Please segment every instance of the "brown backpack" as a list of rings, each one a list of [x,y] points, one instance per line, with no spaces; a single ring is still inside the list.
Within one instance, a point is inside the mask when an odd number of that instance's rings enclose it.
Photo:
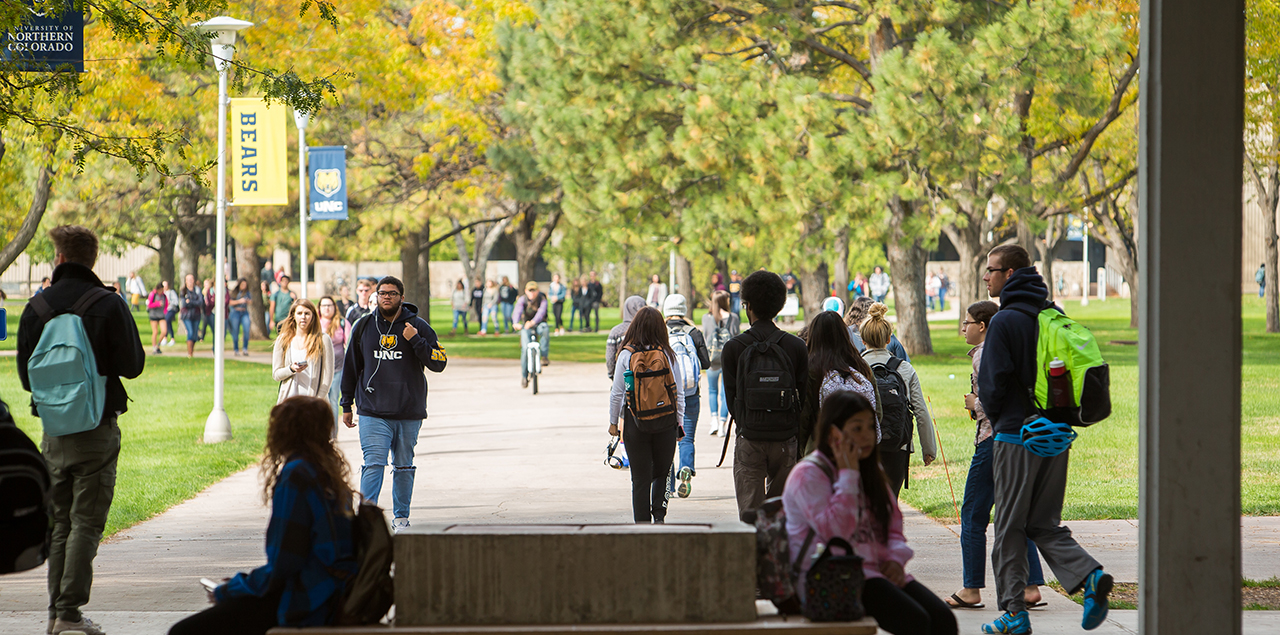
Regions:
[[[638,351],[630,346],[623,348],[631,353],[629,368],[633,377],[633,388],[627,395],[628,410],[638,429],[642,432],[651,433],[666,430],[677,425],[676,388],[667,356],[661,348]]]

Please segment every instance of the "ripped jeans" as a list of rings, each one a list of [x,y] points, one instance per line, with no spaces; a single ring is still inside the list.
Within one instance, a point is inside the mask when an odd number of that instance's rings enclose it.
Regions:
[[[364,463],[361,469],[360,486],[361,494],[372,503],[377,503],[382,487],[389,453],[393,469],[392,478],[392,503],[394,518],[408,518],[416,469],[413,464],[414,450],[423,420],[392,420],[363,415],[358,417],[358,424]]]

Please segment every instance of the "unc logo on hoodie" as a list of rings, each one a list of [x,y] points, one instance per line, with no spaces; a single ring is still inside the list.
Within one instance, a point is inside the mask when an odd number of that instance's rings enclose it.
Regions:
[[[374,350],[373,355],[374,359],[389,360],[397,360],[402,359],[403,355],[402,351],[392,350],[397,346],[398,337],[392,334],[387,334],[380,337],[379,343],[382,350]]]

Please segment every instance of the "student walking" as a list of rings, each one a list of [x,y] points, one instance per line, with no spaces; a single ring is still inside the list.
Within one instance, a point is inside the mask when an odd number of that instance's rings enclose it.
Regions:
[[[202,315],[203,321],[200,328],[200,336],[199,340],[203,341],[210,330],[214,329],[214,312],[216,308],[216,297],[214,293],[214,287],[213,280],[209,279],[205,279],[203,284],[204,308]]]
[[[594,313],[594,327],[590,327],[590,322],[584,325],[584,330],[589,328],[593,332],[599,332],[599,310],[603,302],[603,285],[598,279],[596,271],[590,271],[589,278],[586,287],[589,303],[588,307],[589,315]]]
[[[187,346],[188,358],[192,358],[196,342],[200,339],[200,325],[203,318],[205,306],[205,296],[196,286],[196,277],[192,274],[186,274],[181,299],[181,318],[187,334]]]
[[[163,284],[158,283],[147,298],[148,317],[150,322],[152,333],[152,344],[154,349],[153,354],[161,354],[160,346],[168,336],[167,325],[165,319],[168,312],[168,300],[165,293]]]
[[[291,314],[291,308],[296,297],[289,289],[291,281],[289,276],[282,273],[278,276],[279,289],[270,296],[269,311],[272,319],[271,323],[278,333],[283,323]]]
[[[561,283],[561,278],[559,274],[553,274],[552,280],[549,286],[548,294],[552,310],[555,320],[554,334],[558,336],[564,334],[562,315],[563,307],[567,292],[565,285]]]
[[[483,279],[477,278],[472,281],[472,287],[470,291],[470,308],[476,317],[480,335],[484,335],[484,313],[483,315],[484,286]]]
[[[710,311],[702,317],[702,330],[704,339],[708,347],[710,358],[707,374],[710,413],[714,424],[710,434],[714,436],[723,436],[728,419],[728,400],[724,393],[722,357],[724,347],[729,341],[740,334],[740,319],[737,314],[730,311],[730,296],[725,290],[713,292],[710,298]]]
[[[243,348],[243,354],[247,357],[249,350],[250,320],[249,309],[251,298],[249,283],[246,279],[242,278],[238,281],[236,288],[231,295],[228,304],[228,329],[230,333],[234,350],[234,355],[240,355]],[[241,345],[241,334],[243,334],[243,347]]]
[[[132,309],[136,309],[143,297],[147,295],[147,289],[142,279],[133,271],[131,271],[125,285],[125,289],[129,296],[129,303]]]
[[[581,277],[578,295],[580,332],[589,332],[590,319],[589,317],[594,304],[589,286],[589,280],[585,277]]]
[[[815,431],[816,449],[792,469],[782,496],[791,560],[800,564],[797,586],[799,597],[805,597],[806,577],[819,544],[828,544],[837,537],[846,540],[861,558],[865,579],[861,599],[866,611],[883,630],[894,635],[956,635],[958,628],[954,613],[936,595],[904,570],[913,555],[904,535],[902,514],[878,459],[874,408],[863,395],[848,390],[831,393],[819,412]]]
[[[288,317],[281,322],[280,331],[273,348],[273,379],[280,383],[277,404],[293,396],[305,396],[326,397],[333,381],[334,369],[334,352],[332,339],[322,331],[315,306],[308,300],[296,300]]]
[[[655,274],[651,276],[651,283],[648,288],[646,299],[647,305],[654,308],[661,308],[665,299],[668,294],[667,286],[662,282],[659,275]]]
[[[876,266],[872,274],[868,280],[868,286],[871,296],[876,303],[884,303],[887,296],[890,290],[891,284],[890,277],[884,271],[882,267]]]
[[[464,327],[464,335],[469,335],[468,314],[471,304],[469,295],[466,290],[464,280],[458,280],[452,293],[451,298],[451,304],[453,315],[453,321],[450,335],[456,335],[456,331],[459,319],[461,319]]]
[[[882,386],[878,391],[883,400],[882,407],[886,417],[882,424],[883,440],[878,452],[896,498],[903,486],[909,487],[909,465],[914,446],[911,423],[913,418],[919,433],[924,466],[931,465],[938,452],[934,429],[917,374],[909,362],[893,356],[886,348],[892,333],[892,325],[884,318],[888,308],[877,302],[869,308],[869,317],[860,330],[867,349],[862,355],[877,375],[877,385],[883,380],[896,387],[897,402],[891,410],[889,401],[890,397]],[[902,439],[895,439],[895,430],[902,430]]]
[[[880,420],[881,416],[874,375],[870,366],[853,346],[848,337],[844,323],[838,313],[824,310],[814,318],[808,328],[807,338],[809,378],[804,410],[805,415],[798,440],[803,454],[809,454],[816,446],[815,425],[821,406],[833,394],[840,391],[853,391],[865,397],[875,411],[876,441],[880,440]]]
[[[350,428],[357,427],[352,412],[353,404],[359,411],[359,430],[364,463],[361,469],[361,495],[376,504],[381,492],[389,454],[392,466],[393,531],[408,527],[415,471],[414,450],[426,411],[427,382],[424,371],[443,372],[448,359],[434,331],[418,314],[418,306],[402,301],[404,285],[397,277],[386,276],[377,283],[377,311],[361,319],[352,329],[342,375],[343,424]]]
[[[173,289],[169,281],[164,281],[163,283],[167,305],[165,317],[166,323],[166,331],[168,335],[168,341],[166,345],[170,346],[174,345],[174,320],[179,314],[181,304],[179,295],[177,291]]]
[[[995,441],[992,458],[994,476],[995,534],[992,557],[1000,609],[1006,613],[983,628],[986,633],[1031,633],[1025,588],[1028,580],[1026,540],[1030,537],[1068,594],[1084,591],[1082,627],[1090,631],[1104,622],[1109,610],[1108,596],[1113,586],[1112,576],[1104,572],[1101,564],[1076,542],[1060,520],[1067,479],[1070,449],[1048,458],[1028,451],[1021,443],[1022,423],[1036,410],[1023,387],[1036,385],[1038,312],[1049,304],[1047,286],[1024,249],[1015,245],[1002,245],[990,251],[985,279],[990,297],[1000,297],[1001,309],[990,319],[978,377],[978,398],[992,424]]]
[[[700,388],[701,370],[710,366],[710,354],[701,331],[695,328],[687,317],[688,311],[686,298],[680,294],[670,294],[664,301],[663,313],[669,344],[675,354],[675,361],[680,367],[682,382],[675,385],[683,393],[684,405],[684,415],[680,420],[683,425],[683,434],[678,441],[679,460],[676,478],[680,483],[675,490],[679,497],[686,498],[691,494],[691,480],[696,474],[694,442],[700,411]]]
[[[861,324],[866,321],[869,309],[875,302],[871,297],[860,296],[852,302],[845,316],[845,321],[850,339],[860,353],[865,352],[866,346],[861,338],[860,331]],[[911,361],[905,348],[898,339],[895,334],[891,334],[889,343],[886,349],[894,356],[907,362]]]
[[[372,311],[374,307],[374,303],[371,297],[373,294],[375,282],[367,278],[361,278],[357,284],[357,297],[354,305],[349,308],[344,314],[344,317],[349,330],[354,323]]]
[[[582,297],[582,286],[579,279],[572,279],[572,283],[569,292],[569,300],[571,304],[571,314],[569,322],[569,331],[575,331],[575,320],[580,312]]]
[[[968,344],[973,347],[968,353],[972,360],[971,391],[965,397],[965,406],[976,424],[975,447],[964,490],[960,521],[961,525],[960,533],[963,569],[963,588],[951,595],[947,602],[954,608],[984,608],[981,598],[981,590],[985,587],[986,533],[994,503],[994,477],[991,462],[994,440],[991,424],[977,396],[977,382],[985,339],[990,321],[999,308],[991,301],[980,301],[969,306],[962,324],[962,332]],[[1027,540],[1028,578],[1024,596],[1029,608],[1043,605],[1039,587],[1045,582],[1038,552],[1033,542]]]
[[[518,298],[518,292],[511,284],[507,276],[503,276],[501,285],[499,289],[499,300],[503,321],[503,327],[507,332],[512,333],[514,304]],[[495,331],[501,332],[496,327]]]
[[[741,518],[748,510],[758,509],[765,499],[781,494],[788,474],[796,461],[802,396],[806,394],[808,377],[808,353],[804,342],[795,336],[780,330],[774,322],[786,299],[786,286],[776,273],[761,270],[751,274],[741,283],[741,301],[750,322],[750,329],[728,342],[722,354],[723,368],[722,378],[732,417],[738,424],[733,471],[738,510]],[[751,355],[745,366],[746,376],[740,375],[740,361],[744,355]],[[763,343],[763,352],[756,347]]]
[[[730,296],[730,312],[740,316],[741,312],[741,303],[740,294],[742,279],[737,270],[732,270],[730,276],[730,281],[728,285],[728,289]]]
[[[609,435],[621,437],[627,448],[632,484],[633,517],[636,523],[664,524],[667,509],[666,477],[672,465],[680,424],[685,414],[683,393],[676,388],[684,382],[660,313],[651,307],[643,307],[637,312],[626,333],[616,363],[610,396]],[[627,387],[627,376],[631,377],[632,388]]]
[[[28,369],[47,324],[59,314],[70,311],[79,317],[99,375],[106,376],[103,410],[89,413],[94,419],[81,432],[43,437],[42,450],[50,475],[51,542],[47,564],[49,634],[79,632],[88,635],[102,635],[104,630],[82,614],[81,608],[90,601],[94,561],[114,495],[121,438],[118,417],[128,411],[129,398],[120,378],[136,378],[144,371],[145,355],[137,328],[127,304],[93,273],[99,247],[98,237],[86,227],[65,225],[53,228],[48,234],[56,250],[50,287],[29,302],[19,318],[17,338],[17,371],[23,389],[32,392],[32,412],[48,428],[48,416],[65,420],[67,414],[56,409],[68,385],[46,386],[37,375],[35,383]],[[51,400],[46,390],[58,395]]]
[[[480,334],[483,335],[487,334],[490,323],[493,327],[493,335],[499,335],[501,328],[499,321],[499,289],[496,282],[490,278],[484,291],[483,300],[483,306],[484,316],[482,321]]]
[[[340,315],[338,303],[330,296],[325,296],[320,299],[319,309],[320,315],[320,330],[332,341],[333,359],[333,376],[327,392],[327,398],[331,406],[334,422],[332,437],[336,438],[341,417],[340,401],[341,397],[341,379],[345,361],[346,338],[346,326]]]
[[[339,600],[360,568],[353,540],[353,494],[348,485],[348,467],[340,450],[329,439],[328,404],[321,398],[297,396],[278,404],[270,411],[264,456],[260,465],[264,501],[272,506],[266,533],[266,563],[250,572],[237,574],[208,594],[213,606],[178,622],[170,630],[169,635],[262,635],[275,626],[304,627],[332,625]]]

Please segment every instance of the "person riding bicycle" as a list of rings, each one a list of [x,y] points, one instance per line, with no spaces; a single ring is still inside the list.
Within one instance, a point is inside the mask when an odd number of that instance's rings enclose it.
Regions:
[[[547,296],[540,291],[536,282],[530,281],[525,284],[525,293],[516,301],[513,313],[518,321],[517,326],[521,334],[521,358],[522,388],[527,387],[529,382],[528,345],[536,335],[539,339],[541,354],[541,364],[545,366],[549,365],[549,327],[546,321],[548,310]]]

